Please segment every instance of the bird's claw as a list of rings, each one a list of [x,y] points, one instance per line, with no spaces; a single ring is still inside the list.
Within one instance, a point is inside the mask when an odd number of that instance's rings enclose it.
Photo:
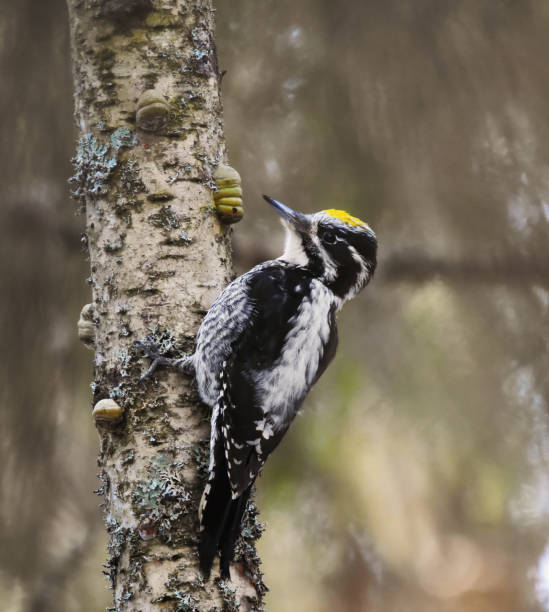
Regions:
[[[188,374],[193,374],[193,369],[192,358],[186,355],[178,359],[169,358],[160,353],[158,346],[151,336],[147,336],[145,341],[137,340],[134,342],[134,346],[140,349],[146,357],[150,359],[151,363],[147,370],[141,375],[138,381],[140,383],[151,376],[159,366],[175,367],[182,372]]]
[[[157,368],[162,365],[167,365],[171,363],[169,359],[160,354],[157,344],[154,341],[151,336],[147,336],[145,341],[137,340],[134,342],[134,346],[141,350],[147,358],[151,359],[151,363],[147,370],[139,377],[138,382],[140,383],[152,375]]]
[[[145,372],[139,377],[138,382],[141,383],[153,374],[153,373],[161,363],[161,362],[160,358],[158,358],[153,360],[151,364]]]
[[[135,347],[142,351],[145,356],[153,360],[160,356],[160,352],[157,344],[149,334],[144,340],[135,340],[133,344]]]

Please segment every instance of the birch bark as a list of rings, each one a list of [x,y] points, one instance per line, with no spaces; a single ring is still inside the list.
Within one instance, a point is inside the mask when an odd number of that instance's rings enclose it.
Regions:
[[[198,570],[196,547],[198,531],[197,509],[208,459],[209,411],[200,403],[192,382],[173,372],[160,372],[141,385],[137,380],[146,365],[133,348],[134,341],[150,334],[170,353],[192,352],[194,336],[204,314],[232,274],[229,230],[218,222],[212,204],[212,172],[225,155],[214,31],[214,10],[209,0],[68,0],[75,90],[75,113],[80,135],[72,181],[73,194],[85,211],[92,305],[85,314],[95,325],[95,354],[94,403],[111,398],[123,411],[122,420],[97,420],[100,437],[99,461],[106,526],[111,538],[106,570],[114,590],[114,610],[259,610],[264,589],[254,542],[262,530],[251,508],[229,584],[213,579],[205,584]]]

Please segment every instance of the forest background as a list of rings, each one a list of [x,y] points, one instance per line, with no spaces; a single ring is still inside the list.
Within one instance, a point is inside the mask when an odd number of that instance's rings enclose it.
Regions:
[[[549,443],[548,431],[549,187],[549,70],[549,6],[543,0],[381,1],[240,1],[218,3],[217,35],[229,156],[243,178],[246,217],[234,230],[235,261],[239,272],[282,251],[282,229],[260,197],[265,192],[304,212],[342,207],[371,223],[380,241],[378,274],[366,291],[341,312],[339,356],[311,394],[291,433],[270,461],[257,489],[262,520],[269,524],[259,546],[268,587],[267,610],[458,612],[525,612],[549,609]],[[88,266],[80,238],[84,225],[67,187],[75,147],[67,13],[63,0],[25,1],[0,5],[0,266],[2,351],[0,373],[0,609],[93,612],[109,605],[110,597],[101,569],[107,543],[95,490],[97,438],[90,412],[91,354],[78,342],[75,325],[82,305],[89,302]]]

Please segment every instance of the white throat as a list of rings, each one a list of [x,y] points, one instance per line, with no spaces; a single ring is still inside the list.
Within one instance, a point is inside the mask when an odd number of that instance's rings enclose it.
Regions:
[[[286,234],[285,249],[283,254],[278,258],[280,259],[297,265],[304,266],[308,265],[308,258],[303,248],[301,238],[294,230],[290,228],[284,223],[286,230]]]

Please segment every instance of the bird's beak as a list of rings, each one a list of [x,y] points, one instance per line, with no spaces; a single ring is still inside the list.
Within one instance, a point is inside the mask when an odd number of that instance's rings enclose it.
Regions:
[[[284,219],[299,232],[309,232],[311,225],[307,215],[295,211],[278,201],[264,194],[263,197],[282,217]]]

